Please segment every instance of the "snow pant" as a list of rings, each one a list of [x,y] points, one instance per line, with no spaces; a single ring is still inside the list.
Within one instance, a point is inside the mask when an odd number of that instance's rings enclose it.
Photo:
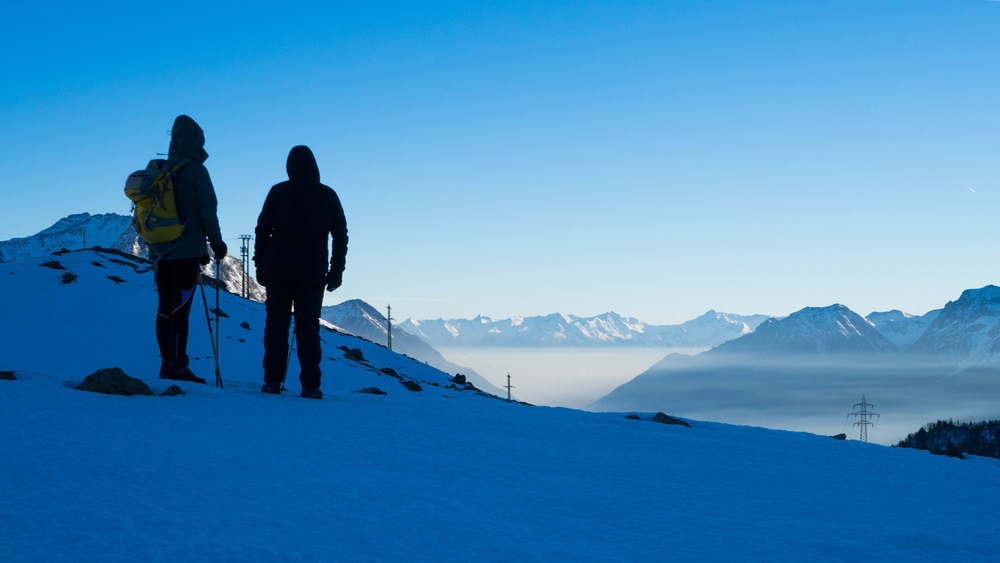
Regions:
[[[172,371],[189,366],[189,360],[186,353],[189,325],[189,315],[200,272],[200,257],[172,260],[161,260],[156,267],[156,281],[158,296],[158,306],[156,324],[156,335],[162,360]]]
[[[319,318],[321,313],[324,285],[302,284],[293,280],[271,281],[266,287],[266,324],[264,334],[264,379],[266,384],[278,384],[284,381],[289,347],[288,332],[294,308],[297,351],[300,367],[300,382],[304,390],[319,389],[321,375],[320,364],[322,357],[319,332]]]

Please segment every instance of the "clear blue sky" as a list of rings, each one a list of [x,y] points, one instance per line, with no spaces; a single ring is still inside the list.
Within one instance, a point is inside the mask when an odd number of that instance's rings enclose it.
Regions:
[[[137,8],[135,4],[6,5],[0,18],[0,155],[0,239],[33,234],[69,213],[129,212],[122,188],[126,176],[168,146],[166,131],[180,112],[193,116],[206,132],[209,169],[219,194],[222,230],[233,248],[240,233],[251,233],[268,187],[284,179],[284,159],[292,145],[308,144],[317,155],[324,181],[339,192],[347,213],[351,240],[344,286],[327,304],[358,296],[379,307],[390,301],[398,318],[563,313],[590,315],[612,310],[656,323],[682,322],[711,308],[740,313],[786,314],[802,307],[843,303],[862,314],[897,307],[917,314],[941,306],[965,289],[999,282],[1000,140],[1000,1],[812,2],[486,3],[309,5],[176,3]]]

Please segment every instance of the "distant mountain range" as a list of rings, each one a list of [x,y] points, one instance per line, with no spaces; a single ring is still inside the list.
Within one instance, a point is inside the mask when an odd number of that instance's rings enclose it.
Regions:
[[[767,315],[736,315],[712,310],[697,318],[678,325],[649,325],[633,317],[625,317],[613,312],[593,317],[580,317],[556,313],[547,316],[515,317],[500,320],[481,316],[470,319],[405,320],[398,326],[432,343],[458,347],[591,347],[624,346],[693,348],[698,347],[714,347],[724,342],[753,332],[758,325],[768,319]]]
[[[686,401],[691,404],[709,396],[732,405],[759,406],[773,399],[765,391],[784,392],[802,385],[802,381],[830,377],[824,385],[837,386],[836,381],[847,382],[859,389],[881,386],[891,389],[890,378],[898,386],[907,381],[911,392],[924,392],[954,373],[964,372],[970,377],[1000,377],[1000,288],[992,285],[964,291],[958,300],[947,303],[944,308],[916,317],[897,310],[873,313],[864,318],[842,305],[804,308],[782,319],[768,319],[754,331],[695,356],[670,355],[588,407],[592,410],[634,411]],[[688,395],[697,380],[699,397]]]
[[[361,300],[356,299],[343,302],[335,306],[327,306],[322,308],[321,318],[326,321],[351,334],[385,346],[388,340],[388,328],[386,318],[377,310],[369,304]],[[394,325],[393,330],[392,349],[400,353],[423,362],[453,376],[459,373],[467,376],[468,380],[479,389],[495,395],[507,394],[491,384],[479,374],[470,368],[460,366],[448,361],[434,348],[419,338]]]
[[[63,249],[74,250],[99,247],[112,249],[143,258],[148,258],[148,250],[145,243],[136,233],[131,225],[131,217],[113,213],[92,215],[87,212],[62,218],[50,227],[32,236],[0,241],[0,262],[9,262],[14,260],[46,255]],[[219,276],[229,292],[242,295],[244,277],[242,261],[230,253],[221,263]],[[259,302],[264,302],[266,293],[250,276],[245,280],[250,298]],[[205,274],[215,277],[214,261],[202,269]]]

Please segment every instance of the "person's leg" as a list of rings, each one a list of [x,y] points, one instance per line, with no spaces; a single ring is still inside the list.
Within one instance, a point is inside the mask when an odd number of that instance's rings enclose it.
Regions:
[[[173,295],[173,263],[169,261],[160,261],[157,266],[155,274],[158,297],[158,304],[155,328],[156,336],[161,358],[161,366],[160,377],[165,377],[171,363],[174,358],[174,348],[171,336],[171,315]]]
[[[295,310],[296,333],[298,344],[297,353],[301,370],[300,379],[303,390],[311,390],[320,388],[321,378],[320,364],[322,357],[319,330],[319,318],[321,313],[324,285],[299,286],[296,293]]]
[[[264,333],[264,343],[265,351],[263,364],[265,384],[280,384],[285,376],[286,362],[288,351],[288,330],[291,322],[292,296],[292,286],[286,282],[272,281],[266,288],[266,323]]]
[[[196,257],[174,261],[176,265],[173,270],[173,282],[174,286],[172,304],[170,333],[173,342],[174,356],[172,366],[175,371],[186,367],[190,364],[186,351],[189,328],[189,317],[200,271],[200,259]]]

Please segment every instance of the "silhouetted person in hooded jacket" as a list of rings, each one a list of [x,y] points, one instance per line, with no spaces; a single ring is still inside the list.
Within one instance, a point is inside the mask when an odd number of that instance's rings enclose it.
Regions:
[[[297,351],[301,372],[302,397],[322,398],[320,362],[322,357],[319,333],[319,323],[324,287],[330,292],[340,287],[346,259],[348,239],[345,215],[339,199],[334,190],[320,183],[319,170],[312,152],[307,146],[296,146],[290,151],[286,166],[289,180],[272,186],[257,222],[254,258],[258,282],[265,286],[267,292],[263,392],[279,394],[285,377],[289,344],[288,336],[293,304],[296,323]],[[328,267],[328,247],[331,236],[333,243]]]
[[[222,237],[217,214],[217,198],[208,172],[203,164],[209,156],[204,149],[205,138],[202,130],[192,118],[182,115],[177,117],[172,128],[167,164],[171,167],[183,162],[188,162],[178,171],[174,184],[175,201],[180,221],[186,225],[180,240],[150,245],[150,257],[155,260],[156,270],[155,276],[158,294],[156,334],[161,356],[160,378],[205,383],[190,370],[186,349],[191,305],[200,272],[200,265],[209,263],[206,237],[218,261],[226,257],[227,249]]]

